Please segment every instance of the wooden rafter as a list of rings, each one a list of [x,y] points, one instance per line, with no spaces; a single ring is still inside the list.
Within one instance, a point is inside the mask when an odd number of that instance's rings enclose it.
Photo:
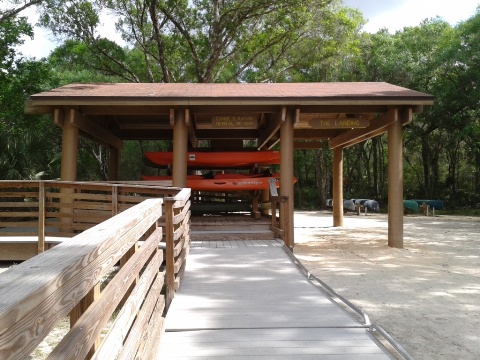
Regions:
[[[272,115],[267,128],[261,131],[261,135],[259,139],[258,138],[257,148],[260,149],[264,148],[270,139],[277,133],[280,128],[282,118],[281,113],[277,113]]]
[[[333,149],[339,147],[345,148],[356,144],[371,138],[379,135],[387,131],[387,127],[392,123],[398,119],[398,108],[393,108],[381,115],[376,119],[374,119],[368,127],[363,129],[354,129],[341,134],[333,139],[330,139],[329,144],[330,149]]]
[[[75,109],[70,109],[68,121],[73,125],[83,132],[87,134],[100,142],[118,149],[121,149],[123,146],[123,142],[118,138],[112,134],[109,130],[105,129],[82,115]]]
[[[188,128],[189,140],[192,146],[192,147],[196,147],[198,142],[198,141],[195,130],[195,126],[194,122],[191,117],[190,111],[187,107],[187,109],[185,109],[185,121],[186,123]]]

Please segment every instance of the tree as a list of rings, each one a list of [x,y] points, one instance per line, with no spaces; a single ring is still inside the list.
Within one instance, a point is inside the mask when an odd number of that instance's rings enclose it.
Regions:
[[[0,23],[7,21],[12,20],[18,16],[21,12],[30,7],[38,5],[46,0],[29,0],[25,1],[19,0],[5,0],[3,7],[0,11]]]
[[[327,59],[354,48],[353,44],[363,19],[358,12],[342,7],[339,0],[245,0],[241,1],[199,0],[192,1],[180,0],[101,0],[94,3],[86,0],[56,0],[47,7],[42,17],[42,23],[50,28],[57,35],[82,41],[106,72],[123,77],[128,81],[167,82],[222,82],[303,80],[297,75],[309,68],[309,61],[318,58]],[[107,11],[117,18],[117,29],[129,46],[128,50],[117,47],[99,34],[100,14]]]

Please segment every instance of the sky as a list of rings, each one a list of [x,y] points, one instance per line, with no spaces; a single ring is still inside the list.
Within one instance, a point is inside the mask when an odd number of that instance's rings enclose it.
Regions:
[[[343,3],[350,7],[358,9],[362,12],[364,17],[369,22],[364,26],[363,30],[367,32],[374,33],[383,28],[387,28],[391,34],[406,27],[419,25],[423,20],[437,17],[438,16],[453,25],[474,15],[476,9],[480,4],[480,0],[344,0]]]
[[[368,21],[363,30],[367,32],[374,33],[383,28],[387,28],[391,34],[406,27],[419,25],[425,19],[433,18],[438,16],[452,25],[456,25],[459,22],[467,19],[473,15],[480,4],[480,0],[343,0],[344,4],[350,7],[355,8],[360,10]],[[26,39],[25,44],[19,48],[24,56],[39,58],[47,56],[58,44],[47,30],[36,27],[34,40]],[[122,44],[118,36],[114,35],[114,19],[104,18],[104,26],[100,33],[107,34],[112,34],[108,37],[120,44]],[[31,22],[35,23],[37,17],[35,13],[35,9],[31,8],[21,15],[28,16]]]

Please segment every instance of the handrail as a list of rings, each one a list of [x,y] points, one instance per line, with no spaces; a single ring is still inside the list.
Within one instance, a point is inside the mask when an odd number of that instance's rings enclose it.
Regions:
[[[179,194],[178,199],[183,199],[175,207],[184,205],[189,198],[190,190],[181,188],[156,186],[150,183],[146,184],[86,182],[59,181],[0,181],[0,226],[6,227],[0,233],[0,240],[4,237],[37,236],[38,240],[35,248],[24,246],[23,252],[19,250],[12,251],[11,258],[7,258],[11,252],[0,255],[0,260],[24,260],[48,249],[63,238],[73,236],[131,207],[147,198],[155,197],[168,198],[174,198]]]
[[[108,274],[124,254],[129,251],[158,220],[162,214],[162,199],[149,199],[53,248],[14,267],[0,276],[0,347],[4,359],[26,358],[57,324],[62,319],[81,303],[85,303],[84,298],[98,285],[100,278]],[[135,288],[139,288],[139,283],[157,284],[149,289],[144,297],[153,299],[154,307],[163,307],[163,297],[159,296],[164,277],[159,278],[159,269],[163,256],[158,250],[158,244],[162,237],[162,232],[160,228],[151,234],[140,248],[118,272],[103,291],[99,299],[90,299],[91,305],[82,311],[68,333],[50,354],[50,358],[81,358],[92,355],[101,332],[110,317],[136,280],[145,264],[151,264],[149,272],[143,272]],[[149,312],[148,317],[154,315],[153,310],[142,307],[140,312]],[[146,330],[148,325],[142,323]]]
[[[375,331],[381,334],[385,339],[389,343],[407,360],[413,360],[413,357],[399,344],[394,340],[388,332],[383,329],[380,325],[376,324],[372,324],[369,329],[369,331],[373,333]]]
[[[381,334],[388,343],[393,347],[407,360],[414,360],[403,347],[399,344],[379,325],[371,322],[367,313],[342,296],[340,295],[324,282],[314,275],[304,266],[287,246],[283,246],[284,250],[293,262],[310,282],[332,298],[332,299],[337,298],[348,307],[363,318],[363,326],[369,331],[373,333],[375,331]],[[317,284],[312,281],[313,279]]]
[[[120,354],[127,359],[144,352],[143,358],[156,358],[155,353],[159,338],[163,332],[163,317],[179,285],[190,246],[190,189],[147,187],[138,185],[64,182],[0,182],[0,208],[11,210],[13,222],[4,215],[0,220],[8,219],[3,224],[24,224],[20,216],[31,218],[38,215],[42,220],[42,211],[37,211],[37,207],[44,201],[47,208],[59,204],[51,204],[51,198],[57,196],[61,199],[61,188],[71,188],[75,191],[65,196],[77,199],[68,208],[89,212],[114,214],[113,198],[118,204],[118,214],[98,224],[92,222],[90,228],[52,248],[14,267],[0,276],[0,353],[8,359],[25,358],[63,317],[70,313],[71,329],[64,339],[53,351],[49,358],[69,356],[75,352],[74,358],[81,358],[85,353],[87,358],[108,359]],[[105,323],[119,304],[123,304],[111,329],[100,346],[97,339]],[[100,295],[99,279],[119,262],[121,268]],[[50,226],[43,221],[38,221],[38,230]],[[32,201],[24,207],[24,195],[28,195]],[[43,210],[43,216],[62,215]],[[165,254],[166,268],[160,268]],[[30,189],[39,186],[38,193]],[[53,184],[58,193],[51,192]],[[166,297],[160,291],[165,287]],[[20,337],[22,346],[17,346]],[[162,238],[166,247],[161,246]]]

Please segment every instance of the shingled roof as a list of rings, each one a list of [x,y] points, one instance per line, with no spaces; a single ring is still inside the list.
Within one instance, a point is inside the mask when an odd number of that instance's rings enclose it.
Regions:
[[[167,104],[173,102],[178,105],[214,103],[221,101],[231,103],[250,101],[254,103],[273,104],[305,104],[342,103],[354,101],[371,102],[391,102],[418,105],[429,105],[433,103],[433,96],[416,91],[382,82],[329,82],[325,83],[257,83],[213,84],[181,83],[112,83],[90,84],[72,84],[30,96],[33,104],[63,104],[89,101],[97,103],[135,102],[137,101]]]

